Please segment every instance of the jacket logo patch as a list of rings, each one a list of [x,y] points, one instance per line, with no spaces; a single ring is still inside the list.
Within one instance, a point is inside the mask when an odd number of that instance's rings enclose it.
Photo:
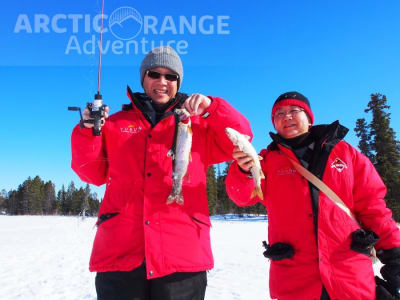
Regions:
[[[142,129],[142,127],[140,126],[134,125],[136,124],[132,124],[130,125],[126,126],[128,127],[120,128],[120,129],[122,133],[135,134],[141,131]]]
[[[290,175],[296,173],[296,170],[294,169],[280,169],[277,171],[278,175],[282,176],[285,175]]]
[[[346,163],[341,160],[342,159],[337,158],[332,162],[331,167],[332,168],[336,168],[338,172],[342,172],[343,170],[348,168]]]

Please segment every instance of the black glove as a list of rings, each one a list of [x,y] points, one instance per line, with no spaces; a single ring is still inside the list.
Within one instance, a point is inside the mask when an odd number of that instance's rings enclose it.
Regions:
[[[377,286],[376,291],[377,300],[400,300],[400,248],[394,248],[389,250],[380,250],[377,252],[377,256],[384,265],[380,271],[382,276],[384,280],[376,277],[376,282]]]
[[[376,300],[400,300],[400,297],[395,295],[392,295],[389,291],[391,288],[387,281],[383,280],[380,278],[376,276],[375,278],[376,282]]]
[[[264,256],[272,260],[280,260],[293,257],[294,253],[294,249],[290,244],[278,242],[271,245],[269,245],[264,241],[263,240],[263,245],[266,250],[263,253]]]
[[[368,255],[370,255],[371,251],[376,243],[379,239],[379,236],[374,232],[370,230],[358,229],[352,233],[351,236],[352,241],[351,244],[351,249],[357,252],[362,253]]]

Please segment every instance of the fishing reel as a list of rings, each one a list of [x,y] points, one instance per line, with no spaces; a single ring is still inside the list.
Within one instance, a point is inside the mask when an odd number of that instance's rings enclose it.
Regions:
[[[94,136],[99,136],[101,133],[101,127],[103,124],[103,119],[105,116],[105,109],[107,106],[103,104],[102,97],[100,93],[101,66],[102,48],[103,25],[104,13],[104,0],[102,0],[101,21],[100,37],[99,54],[98,76],[97,91],[93,103],[87,103],[87,107],[89,111],[90,120],[83,120],[81,111],[80,107],[68,107],[68,110],[79,111],[80,115],[80,128],[84,128],[84,123],[90,123],[94,125],[92,131]]]
[[[92,131],[94,136],[99,136],[101,133],[101,127],[103,124],[103,119],[105,116],[105,109],[107,106],[103,103],[102,99],[102,95],[98,92],[95,96],[93,103],[88,102],[86,107],[87,107],[89,111],[90,120],[83,120],[82,116],[81,109],[80,107],[68,107],[68,110],[73,111],[79,111],[80,115],[80,128],[85,128],[84,123],[94,124]]]

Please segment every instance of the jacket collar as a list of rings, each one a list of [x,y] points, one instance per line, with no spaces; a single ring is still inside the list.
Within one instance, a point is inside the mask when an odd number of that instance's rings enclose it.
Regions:
[[[181,107],[183,103],[188,97],[188,95],[183,93],[177,93],[175,97],[167,104],[166,108],[161,111],[157,111],[152,104],[152,99],[144,93],[134,92],[127,85],[127,95],[131,102],[131,103],[127,105],[123,105],[123,110],[128,111],[126,110],[134,109],[139,110],[144,116],[149,123],[154,126],[161,120],[173,114],[173,111],[177,108]]]
[[[349,130],[349,129],[340,124],[338,120],[330,124],[317,125],[312,127],[310,131],[310,134],[314,141],[318,143],[318,142],[322,145],[327,144],[331,144],[333,145],[337,143],[345,137]],[[285,144],[284,139],[278,134],[270,132],[270,136],[273,142],[267,147],[271,150],[277,150],[277,144],[280,144],[286,147],[291,148]]]

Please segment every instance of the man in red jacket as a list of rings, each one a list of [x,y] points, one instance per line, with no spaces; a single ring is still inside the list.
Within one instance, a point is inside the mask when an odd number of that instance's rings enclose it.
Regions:
[[[97,185],[106,184],[106,192],[100,208],[97,224],[98,228],[93,247],[90,262],[90,270],[97,272],[96,287],[99,300],[124,299],[147,300],[200,300],[204,298],[207,281],[206,271],[214,267],[210,243],[210,224],[206,187],[206,170],[210,165],[232,159],[233,146],[226,136],[224,129],[229,126],[251,136],[249,122],[226,101],[217,97],[207,97],[201,94],[186,95],[178,92],[183,79],[183,68],[179,55],[170,47],[154,48],[143,60],[140,69],[140,78],[145,93],[134,93],[128,88],[128,93],[131,103],[123,106],[123,110],[108,117],[108,108],[100,136],[93,136],[88,123],[85,128],[75,127],[72,134],[72,168],[83,181]],[[166,203],[172,188],[173,161],[168,152],[173,147],[176,122],[174,111],[178,108],[185,108],[190,114],[192,134],[191,160],[188,166],[187,176],[183,180],[182,189],[184,205]],[[84,118],[89,119],[89,112],[85,109]]]
[[[226,180],[227,191],[231,199],[241,206],[250,205],[260,201],[266,206],[269,221],[268,230],[269,244],[264,254],[271,260],[270,271],[270,294],[273,299],[286,300],[374,300],[377,294],[377,299],[399,299],[400,277],[400,233],[384,200],[386,189],[376,170],[367,158],[343,140],[348,130],[337,122],[327,125],[313,126],[314,118],[308,99],[298,92],[288,92],[279,96],[273,106],[271,117],[277,134],[270,133],[273,142],[259,154],[263,157],[261,165],[265,178],[261,183],[264,199],[250,198],[254,185],[253,179],[249,178],[249,172],[253,164],[252,158],[235,147],[233,155],[236,160],[231,166]],[[334,191],[356,217],[363,229],[341,208],[300,174],[288,158],[299,163],[315,175]],[[374,244],[381,262],[385,264],[381,272],[385,280],[378,280],[379,285],[376,290],[373,268],[369,255]]]

